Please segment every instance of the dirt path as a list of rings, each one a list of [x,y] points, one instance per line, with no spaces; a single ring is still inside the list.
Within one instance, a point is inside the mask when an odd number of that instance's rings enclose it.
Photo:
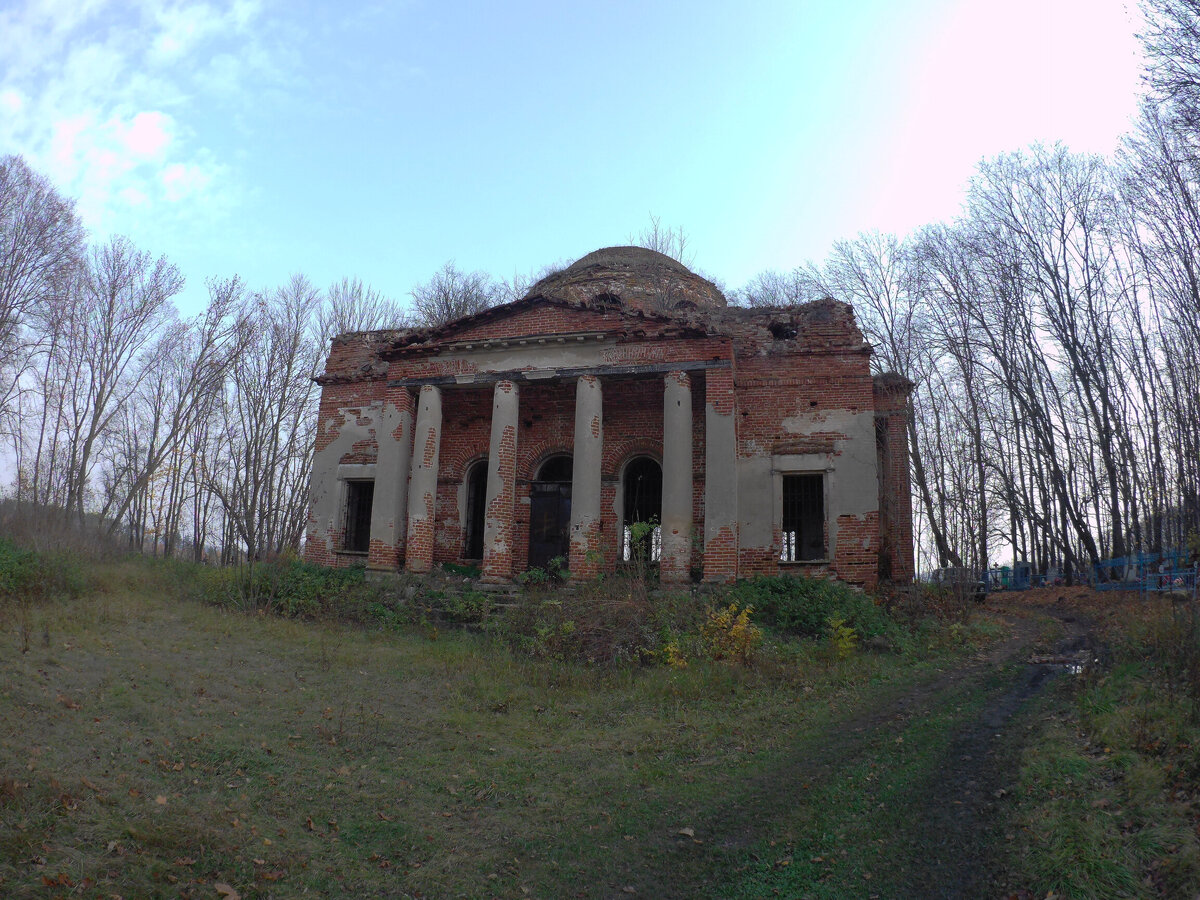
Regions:
[[[1033,606],[1024,603],[1019,609],[1021,619],[1011,619],[1013,610],[998,605],[997,612],[1008,612],[1013,626],[1012,636],[998,652],[1005,661],[1027,660],[1012,685],[990,700],[980,715],[956,733],[941,763],[936,779],[922,787],[922,804],[916,808],[905,881],[924,898],[976,898],[996,895],[993,845],[1003,838],[995,833],[997,803],[1011,784],[1016,758],[1028,737],[1021,724],[1020,713],[1053,679],[1068,673],[1075,660],[1093,660],[1100,654],[1089,619],[1055,605]],[[1064,633],[1050,648],[1035,648],[1037,633],[1049,618],[1058,622]],[[1030,654],[1035,649],[1049,651]]]
[[[805,803],[812,784],[829,783],[878,755],[881,746],[900,737],[909,727],[983,684],[988,690],[982,709],[958,725],[929,779],[905,789],[903,800],[909,827],[896,836],[887,882],[899,887],[877,893],[864,884],[862,897],[974,898],[996,896],[993,847],[998,793],[1010,785],[1015,757],[1028,737],[1020,714],[1049,683],[1068,669],[1059,661],[1096,652],[1090,620],[1053,602],[1035,604],[1027,597],[1020,602],[990,601],[989,610],[1009,623],[1010,635],[986,654],[894,695],[866,712],[838,723],[830,733],[799,744],[768,770],[739,785],[719,809],[671,810],[669,821],[704,821],[707,840],[703,846],[688,840],[666,841],[619,867],[621,883],[638,883],[651,889],[638,892],[663,897],[729,896],[728,875],[744,865],[748,852],[775,836],[777,825]],[[1056,621],[1063,635],[1048,646],[1041,640]]]

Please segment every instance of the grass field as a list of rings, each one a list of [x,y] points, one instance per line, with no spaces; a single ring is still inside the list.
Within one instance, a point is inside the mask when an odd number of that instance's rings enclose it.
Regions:
[[[841,652],[829,639],[798,643],[751,666],[694,660],[688,666],[594,666],[522,655],[494,635],[417,625],[384,629],[229,611],[191,599],[185,571],[131,559],[99,565],[79,597],[5,605],[0,653],[0,895],[7,897],[717,897],[906,898],[963,877],[965,853],[988,853],[977,883],[1018,886],[1031,897],[1167,896],[1196,883],[1187,804],[1161,802],[1180,779],[1162,775],[1153,756],[1164,713],[1126,735],[1116,716],[1133,674],[1059,685],[1009,722],[994,716],[1018,692],[1029,667],[1001,653],[1006,632],[982,616],[967,624],[925,624],[900,652]],[[1104,729],[1133,777],[1118,784],[1089,730]],[[964,761],[977,753],[969,739],[988,743],[987,767]],[[1096,861],[1118,850],[1119,872]],[[1124,809],[1140,817],[1137,830],[1124,826]]]
[[[235,613],[172,597],[172,581],[132,562],[111,565],[106,586],[79,599],[47,601],[6,622],[0,666],[2,797],[0,808],[0,892],[8,896],[216,896],[226,886],[242,896],[294,896],[306,890],[327,896],[679,896],[682,869],[689,884],[713,887],[742,872],[750,885],[762,853],[790,840],[785,821],[758,818],[746,804],[772,809],[771,773],[807,746],[814,757],[827,751],[830,732],[954,657],[859,653],[845,660],[821,647],[794,657],[786,672],[700,662],[684,668],[592,667],[522,658],[486,635],[382,631]],[[832,781],[812,786],[808,816],[841,804]]]

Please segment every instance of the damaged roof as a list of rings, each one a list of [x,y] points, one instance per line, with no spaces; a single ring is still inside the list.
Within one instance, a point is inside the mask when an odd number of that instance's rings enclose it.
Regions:
[[[869,352],[850,305],[828,298],[783,308],[747,308],[731,306],[718,288],[677,261],[657,251],[633,247],[612,247],[591,252],[565,269],[542,278],[519,300],[437,326],[383,331],[348,333],[335,338],[334,343],[370,344],[372,355],[381,360],[442,347],[457,333],[506,318],[540,304],[612,314],[625,321],[617,333],[635,339],[644,335],[650,325],[658,335],[728,337],[741,349],[767,353],[771,347],[795,350],[837,348]]]

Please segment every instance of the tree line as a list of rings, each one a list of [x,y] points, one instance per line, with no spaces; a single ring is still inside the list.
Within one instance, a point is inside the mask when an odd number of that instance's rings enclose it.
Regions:
[[[781,307],[829,295],[853,303],[881,370],[898,371],[916,383],[909,433],[919,549],[924,564],[982,566],[1010,557],[1071,571],[1129,553],[1179,547],[1200,525],[1200,115],[1200,0],[1151,0],[1146,34],[1147,88],[1137,125],[1113,160],[1038,145],[980,163],[958,218],[902,236],[869,232],[836,244],[828,259],[786,272],[767,271],[729,294],[733,303]],[[173,306],[185,282],[177,267],[119,237],[90,245],[71,202],[17,156],[0,158],[0,434],[16,464],[12,501],[77,524],[89,521],[145,552],[236,560],[298,549],[305,525],[320,369],[331,337],[349,331],[438,324],[524,295],[536,274],[503,280],[447,264],[411,291],[407,307],[350,277],[321,290],[299,274],[277,288],[251,290],[237,277],[210,280],[205,311],[186,319]],[[652,218],[650,227],[629,240],[691,262],[687,235]]]
[[[524,291],[528,279],[505,282],[448,263],[413,291],[410,310],[357,279],[345,278],[322,291],[300,274],[274,289],[250,290],[239,277],[209,280],[207,305],[196,317],[182,318],[174,304],[185,283],[177,267],[164,257],[155,258],[120,235],[90,245],[72,204],[19,156],[0,158],[0,434],[16,467],[10,494],[15,508],[74,525],[88,524],[147,553],[236,561],[298,549],[305,525],[319,391],[312,378],[322,371],[330,338],[343,332],[433,324],[479,311]]]

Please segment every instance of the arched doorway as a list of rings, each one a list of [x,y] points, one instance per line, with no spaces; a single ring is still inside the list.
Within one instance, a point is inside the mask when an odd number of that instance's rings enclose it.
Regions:
[[[465,479],[466,493],[462,559],[467,560],[482,560],[485,533],[488,463],[486,458],[474,463],[469,469]]]
[[[623,482],[623,500],[622,561],[658,562],[661,555],[662,467],[651,457],[635,457],[625,466]],[[639,533],[635,535],[633,526],[637,523],[653,523],[653,529],[638,529]]]
[[[530,487],[529,567],[545,568],[548,563],[557,557],[567,558],[569,554],[569,535],[573,465],[572,457],[568,455],[556,455],[544,461]]]

